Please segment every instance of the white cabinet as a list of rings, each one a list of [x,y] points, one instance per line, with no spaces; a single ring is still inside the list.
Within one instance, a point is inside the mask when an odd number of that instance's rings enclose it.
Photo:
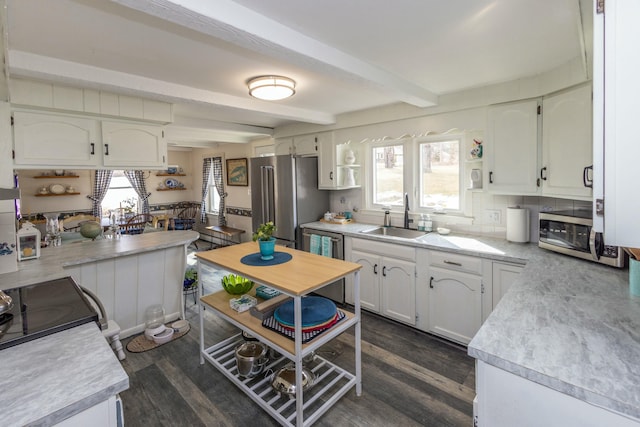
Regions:
[[[513,264],[498,262],[492,262],[492,280],[493,308],[495,308],[500,300],[509,289],[512,283],[517,279],[523,268],[522,266]]]
[[[14,162],[17,167],[24,166],[70,166],[74,167],[85,166],[96,167],[101,164],[102,158],[100,151],[99,121],[92,119],[69,116],[22,112],[15,111],[13,115],[14,146],[15,154]]]
[[[102,121],[103,164],[108,167],[139,168],[146,168],[157,169],[166,167],[167,147],[162,127],[135,123]]]
[[[274,149],[276,155],[290,154],[300,156],[314,156],[318,155],[319,147],[319,140],[323,134],[318,135],[306,135],[284,138],[279,138],[275,140]]]
[[[592,165],[593,151],[591,124],[592,107],[591,102],[591,85],[584,85],[543,99],[542,156],[543,160],[540,174],[542,181],[542,195],[556,197],[584,198],[591,201],[592,193],[591,188],[586,186],[585,179],[590,180],[590,172],[588,168]],[[589,173],[589,177],[584,176]]]
[[[606,0],[604,14],[594,14],[594,152],[602,152],[604,143],[604,168],[597,169],[594,163],[594,171],[601,184],[604,178],[603,194],[594,186],[596,199],[604,198],[604,232],[606,244],[630,247],[640,247],[640,227],[637,226],[640,209],[640,197],[635,196],[637,192],[637,164],[640,157],[640,145],[637,141],[640,82],[637,75],[640,68],[640,57],[637,52],[640,36],[637,27],[637,18],[640,14],[640,2],[633,0]],[[600,228],[600,221],[596,219],[602,214],[598,208],[601,203],[594,203],[594,223]]]
[[[94,118],[16,111],[13,114],[13,134],[15,155],[14,168],[18,169],[55,167],[81,169],[107,168],[112,169],[166,169],[167,147],[164,135],[163,126],[130,122],[101,121]]]
[[[491,300],[487,300],[484,290],[483,277],[486,261],[479,258],[445,252],[429,250],[419,250],[417,255],[418,275],[418,283],[416,287],[418,323],[418,328],[438,335],[459,343],[468,344],[480,327],[483,321],[491,310]]]
[[[361,239],[351,239],[347,253],[347,259],[363,266],[361,273],[361,279],[360,300],[362,308],[375,312],[410,325],[415,325],[416,321],[415,312],[415,248]],[[352,284],[350,280],[346,280],[346,287],[345,294],[352,298]]]
[[[356,145],[347,143],[339,144],[335,143],[332,138],[324,138],[320,142],[318,177],[319,188],[333,190],[338,189],[359,188],[361,185],[361,153]]]
[[[491,106],[488,111],[487,138],[484,149],[486,169],[484,181],[490,192],[506,194],[536,194],[538,190],[538,100],[534,100]]]

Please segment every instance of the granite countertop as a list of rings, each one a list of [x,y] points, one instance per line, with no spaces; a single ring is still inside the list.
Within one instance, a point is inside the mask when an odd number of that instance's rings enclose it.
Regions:
[[[340,232],[349,236],[455,252],[496,260],[526,264],[521,273],[468,346],[468,354],[484,362],[589,403],[636,418],[640,418],[640,364],[637,359],[640,352],[640,298],[629,295],[628,270],[610,267],[541,249],[534,244],[519,244],[491,238],[451,235],[442,237],[434,232],[414,241],[361,234],[362,230],[377,226],[368,224],[353,224],[337,225],[315,222],[303,225],[308,228]]]
[[[18,271],[4,274],[0,274],[0,289],[8,289],[68,276],[64,269],[66,267],[102,260],[126,256],[175,246],[188,244],[198,239],[199,235],[196,231],[166,231],[162,232],[145,233],[137,235],[123,235],[117,239],[87,240],[69,243],[63,243],[62,246],[42,248],[40,258],[31,260],[22,261],[18,263]]]
[[[0,405],[3,425],[35,425],[48,426],[58,423],[67,418],[106,400],[129,387],[129,378],[96,324],[89,323],[80,326],[5,349],[1,351],[2,359],[0,366]]]

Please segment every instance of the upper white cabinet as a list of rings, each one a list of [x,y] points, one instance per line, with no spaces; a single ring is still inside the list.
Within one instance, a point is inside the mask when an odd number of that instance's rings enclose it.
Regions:
[[[592,124],[591,85],[586,85],[548,97],[543,98],[542,143],[542,167],[540,173],[542,181],[542,194],[547,196],[560,197],[584,198],[590,200],[592,196],[592,191],[590,187],[593,143],[591,130]]]
[[[108,167],[161,169],[166,167],[167,146],[162,128],[158,126],[146,125],[134,123],[102,121],[102,128],[103,164]]]
[[[274,150],[276,155],[283,155],[290,154],[298,156],[314,156],[318,155],[319,147],[319,139],[318,135],[304,135],[300,136],[275,139]]]
[[[18,169],[57,167],[66,167],[80,169],[108,168],[113,169],[127,168],[166,169],[167,148],[162,126],[127,122],[118,122],[102,121],[93,118],[15,111],[13,115],[14,150],[15,152],[14,167]]]
[[[15,155],[14,163],[17,167],[24,166],[49,166],[96,167],[102,163],[100,148],[99,122],[94,119],[57,115],[21,112],[13,112],[14,145]]]
[[[319,158],[319,188],[333,190],[340,189],[357,188],[361,186],[361,153],[355,144],[343,143],[337,143],[328,135],[321,139],[319,145],[320,149]]]
[[[637,75],[640,68],[640,56],[637,51],[640,40],[640,33],[637,28],[637,19],[640,14],[640,3],[636,0],[607,0],[604,4],[604,15],[595,13],[594,20],[594,152],[604,152],[604,168],[597,168],[598,164],[594,161],[594,172],[601,186],[604,176],[603,193],[598,190],[594,181],[595,199],[604,199],[604,235],[606,244],[630,247],[640,247],[640,227],[638,227],[638,212],[640,212],[640,197],[637,197],[637,166],[640,155],[640,145],[638,141],[638,111],[640,111],[640,80]],[[600,227],[601,203],[594,203],[596,230]]]
[[[498,105],[490,107],[488,112],[487,135],[487,141],[484,148],[486,165],[485,182],[490,192],[496,193],[525,195],[538,193],[538,107],[539,103],[536,99],[527,101]]]

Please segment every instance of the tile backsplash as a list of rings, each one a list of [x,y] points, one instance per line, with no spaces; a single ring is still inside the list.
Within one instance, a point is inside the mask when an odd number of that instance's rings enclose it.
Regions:
[[[439,216],[433,214],[434,226],[446,227],[461,233],[506,239],[506,223],[507,207],[519,206],[530,210],[530,241],[536,242],[539,234],[539,212],[543,211],[575,209],[592,209],[592,202],[586,201],[533,196],[496,195],[483,192],[473,192],[467,199],[471,204],[471,211],[473,218],[470,224],[456,223],[445,218],[439,221]],[[332,191],[330,198],[331,210],[336,212],[345,211],[353,211],[355,220],[361,222],[382,224],[383,218],[383,213],[359,212],[363,202],[362,192],[361,188],[341,191]],[[499,223],[494,223],[489,217],[489,213],[499,212]],[[392,225],[400,225],[397,219],[393,218]],[[416,228],[417,218],[410,227]],[[413,218],[416,219],[416,213],[412,212]]]

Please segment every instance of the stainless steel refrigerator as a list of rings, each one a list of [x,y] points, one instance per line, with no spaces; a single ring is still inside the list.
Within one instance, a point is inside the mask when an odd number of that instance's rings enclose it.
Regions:
[[[273,236],[279,239],[276,243],[302,250],[303,239],[300,224],[316,221],[329,209],[329,192],[325,190],[318,190],[318,173],[316,157],[294,157],[290,155],[250,158],[250,170],[252,213],[252,226],[254,231],[260,224],[270,221],[275,222],[276,230]]]

